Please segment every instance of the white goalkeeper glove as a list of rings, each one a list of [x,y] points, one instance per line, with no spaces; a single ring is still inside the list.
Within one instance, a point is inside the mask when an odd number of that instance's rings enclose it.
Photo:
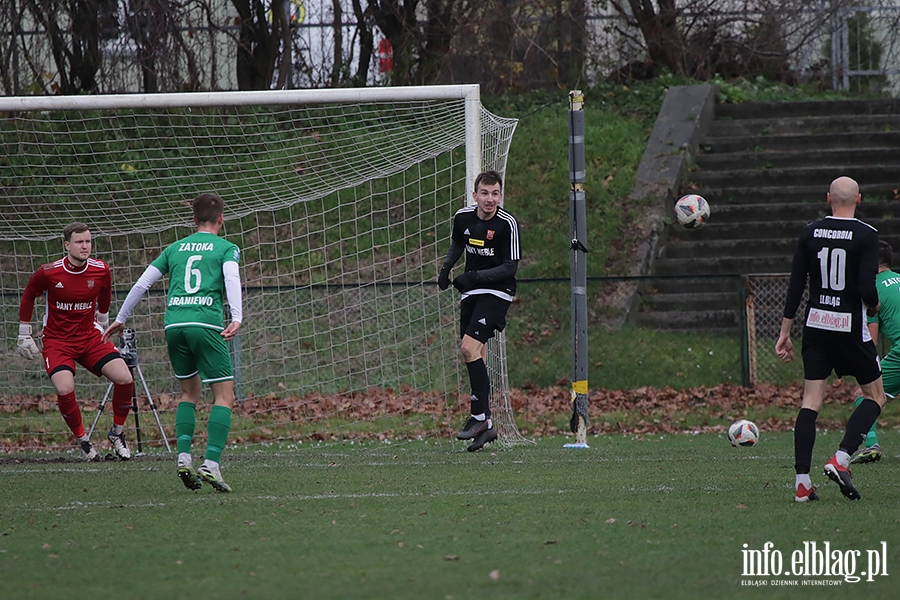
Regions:
[[[95,321],[99,326],[101,333],[105,332],[109,325],[109,313],[103,313],[95,312]]]
[[[32,327],[30,324],[20,323],[19,328],[19,332],[17,344],[17,351],[19,355],[26,359],[31,360],[40,355],[40,351],[32,337]]]

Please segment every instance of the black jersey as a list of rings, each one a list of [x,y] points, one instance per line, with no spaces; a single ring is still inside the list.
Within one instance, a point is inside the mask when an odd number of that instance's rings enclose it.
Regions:
[[[830,216],[809,224],[802,231],[792,264],[791,276],[785,305],[784,318],[795,317],[808,276],[809,282],[809,300],[805,317],[806,331],[813,329],[823,331],[851,333],[864,339],[871,339],[866,325],[865,306],[874,307],[878,301],[875,279],[878,265],[878,232],[871,226],[855,218],[838,218]]]
[[[481,220],[477,214],[477,206],[471,205],[457,211],[454,217],[451,237],[454,242],[464,245],[465,251],[465,271],[485,270],[502,265],[507,260],[519,261],[521,254],[518,225],[516,219],[502,208],[498,208],[494,216],[487,220]],[[515,276],[496,281],[479,282],[476,288],[469,291],[464,295],[477,294],[491,294],[511,301],[516,291]]]

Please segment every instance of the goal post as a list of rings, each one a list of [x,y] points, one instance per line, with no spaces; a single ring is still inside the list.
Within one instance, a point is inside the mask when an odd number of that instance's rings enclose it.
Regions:
[[[68,222],[83,221],[92,228],[95,256],[111,264],[114,286],[113,315],[143,270],[167,245],[193,231],[189,201],[200,192],[215,191],[226,200],[225,237],[240,246],[245,322],[233,351],[240,396],[230,439],[240,443],[406,436],[444,438],[458,426],[468,394],[458,349],[458,298],[433,284],[448,246],[451,216],[468,200],[477,173],[487,168],[504,172],[516,120],[494,116],[482,107],[477,85],[139,95],[0,98],[0,276],[4,326],[8,342],[0,375],[7,383],[0,408],[9,418],[0,440],[6,449],[70,448],[71,442],[55,406],[52,386],[38,363],[19,359],[13,346],[22,289],[35,268],[62,255],[61,231]],[[138,361],[166,425],[173,423],[177,386],[167,360],[162,324],[166,284],[162,281],[144,297],[128,324],[137,331]],[[507,446],[521,441],[510,406],[503,336],[490,345],[494,410],[508,416],[499,441]],[[107,383],[79,369],[76,392],[91,419]],[[42,307],[36,306],[35,324],[42,318]]]

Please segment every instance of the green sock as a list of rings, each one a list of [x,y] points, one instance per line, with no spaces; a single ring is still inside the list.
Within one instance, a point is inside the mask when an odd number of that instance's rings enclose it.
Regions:
[[[196,423],[195,410],[195,404],[188,402],[180,402],[177,407],[176,412],[176,419],[175,430],[177,438],[177,451],[180,453],[190,453]]]
[[[864,445],[867,448],[872,446],[879,443],[878,442],[876,429],[877,425],[877,419],[867,434]],[[861,396],[856,399],[854,407],[857,407],[863,401],[863,397]]]
[[[205,458],[215,462],[220,462],[221,454],[226,444],[231,425],[232,410],[223,406],[214,405],[211,409],[208,424],[208,443]]]

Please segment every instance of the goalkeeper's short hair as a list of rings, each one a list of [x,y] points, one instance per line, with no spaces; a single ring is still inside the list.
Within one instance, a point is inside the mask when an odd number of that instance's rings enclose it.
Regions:
[[[499,183],[501,192],[503,188],[502,176],[499,172],[492,170],[481,172],[476,178],[474,184],[474,191],[477,191],[479,185],[491,186]]]

